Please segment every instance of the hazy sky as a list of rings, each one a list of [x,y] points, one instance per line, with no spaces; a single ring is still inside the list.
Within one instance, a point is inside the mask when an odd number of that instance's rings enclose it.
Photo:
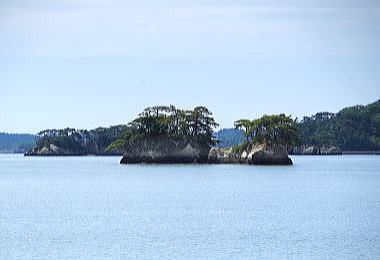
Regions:
[[[336,112],[346,106],[370,103],[380,98],[380,1],[352,0],[277,0],[256,1],[230,0],[135,0],[0,0],[0,131],[33,133],[46,128],[62,128],[68,126],[78,128],[91,128],[130,122],[145,106],[172,104],[182,108],[191,108],[198,105],[208,106],[222,127],[231,127],[234,120],[241,118],[256,118],[262,115],[284,112],[299,117],[322,111]]]

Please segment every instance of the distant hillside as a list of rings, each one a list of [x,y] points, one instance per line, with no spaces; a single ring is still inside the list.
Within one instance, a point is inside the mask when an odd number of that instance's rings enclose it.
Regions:
[[[299,124],[303,145],[330,146],[336,146],[345,151],[380,151],[380,100],[367,105],[359,105],[345,108],[337,113],[321,112],[309,117],[305,117]],[[221,142],[216,146],[223,147],[236,146],[244,141],[241,135],[241,131],[230,128],[218,131],[214,135]]]
[[[244,138],[242,135],[242,130],[230,128],[225,128],[214,133],[214,135],[217,139],[220,142],[215,146],[222,148],[224,148],[234,146],[241,144],[244,140]]]
[[[36,137],[34,135],[28,134],[18,134],[0,133],[0,153],[23,153],[30,149],[34,146],[36,141]]]
[[[322,146],[323,145],[331,145],[339,147],[345,151],[380,151],[380,100],[377,101],[366,106],[360,105],[345,108],[335,114],[334,113],[324,112],[318,113],[310,117],[305,117],[300,123],[300,131],[305,144]]]

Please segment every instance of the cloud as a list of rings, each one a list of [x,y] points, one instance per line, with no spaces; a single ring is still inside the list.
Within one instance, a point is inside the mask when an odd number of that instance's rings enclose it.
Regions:
[[[118,54],[148,57],[262,57],[278,55],[318,55],[372,53],[379,53],[380,38],[379,6],[345,7],[329,5],[313,6],[299,4],[291,5],[284,2],[267,1],[272,4],[267,6],[238,1],[233,4],[228,1],[182,1],[180,5],[177,1],[134,1],[76,0],[34,1],[5,1],[1,4],[0,15],[0,47],[3,54],[15,53],[70,57],[91,56],[110,54]]]

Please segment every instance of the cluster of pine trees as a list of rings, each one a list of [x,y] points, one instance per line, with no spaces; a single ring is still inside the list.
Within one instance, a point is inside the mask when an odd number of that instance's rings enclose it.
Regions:
[[[91,153],[103,153],[106,147],[116,140],[122,137],[125,132],[128,128],[126,125],[119,125],[115,126],[112,126],[108,128],[101,127],[91,130],[78,130],[74,128],[56,129],[49,129],[41,131],[36,135],[38,136],[37,147],[41,148],[44,147],[48,147],[52,144],[57,145],[56,146],[70,151],[74,153],[82,154]]]
[[[265,143],[269,145],[280,145],[285,146],[289,150],[294,146],[300,144],[299,127],[297,121],[288,116],[284,114],[278,115],[265,115],[260,118],[255,120],[241,119],[234,123],[236,129],[242,129],[245,140],[241,148],[243,148],[256,143]]]
[[[156,136],[160,135],[175,136],[191,136],[202,137],[210,144],[214,144],[213,129],[218,126],[213,117],[211,112],[205,107],[201,106],[196,107],[192,110],[185,110],[179,109],[172,105],[170,106],[156,106],[147,108],[134,120],[129,125],[129,129],[132,134],[137,134],[143,136]]]

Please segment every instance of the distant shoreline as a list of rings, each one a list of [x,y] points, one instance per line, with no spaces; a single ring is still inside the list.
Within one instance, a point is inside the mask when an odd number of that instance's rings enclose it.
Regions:
[[[380,155],[380,151],[342,151],[342,154],[345,155]]]

